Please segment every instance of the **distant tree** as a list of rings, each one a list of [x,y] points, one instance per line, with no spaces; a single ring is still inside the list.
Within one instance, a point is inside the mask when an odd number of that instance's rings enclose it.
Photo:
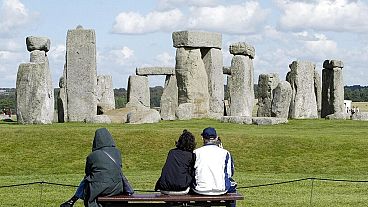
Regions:
[[[351,100],[354,102],[368,102],[368,86],[352,85],[354,86],[345,86],[344,89],[344,99],[347,100]]]
[[[163,91],[163,87],[161,86],[156,86],[154,87],[150,87],[150,106],[153,107],[160,107],[160,102]]]

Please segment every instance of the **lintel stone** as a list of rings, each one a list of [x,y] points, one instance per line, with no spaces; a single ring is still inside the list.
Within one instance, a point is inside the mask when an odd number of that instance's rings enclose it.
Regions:
[[[28,50],[30,52],[35,50],[39,50],[43,51],[48,52],[50,48],[50,39],[46,37],[38,37],[30,36],[26,38],[27,51]]]
[[[231,54],[236,55],[246,55],[250,57],[252,59],[254,59],[255,55],[255,48],[251,45],[248,44],[244,42],[236,42],[238,43],[234,43],[229,46],[229,50]]]
[[[221,49],[222,47],[222,34],[220,33],[209,32],[197,31],[178,31],[172,33],[173,45],[176,48],[183,47],[204,48],[216,48]]]
[[[136,68],[136,75],[144,76],[151,75],[175,75],[175,68],[173,67],[146,67],[142,68]]]
[[[338,68],[343,68],[344,66],[343,62],[339,60],[325,60],[323,64],[323,68],[329,69]]]

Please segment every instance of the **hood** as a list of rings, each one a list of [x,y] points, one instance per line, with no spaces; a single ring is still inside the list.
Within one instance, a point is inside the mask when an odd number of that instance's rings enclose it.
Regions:
[[[109,131],[105,128],[99,128],[101,129],[97,129],[95,133],[95,138],[94,136],[92,151],[105,147],[115,147],[115,143],[112,136]]]

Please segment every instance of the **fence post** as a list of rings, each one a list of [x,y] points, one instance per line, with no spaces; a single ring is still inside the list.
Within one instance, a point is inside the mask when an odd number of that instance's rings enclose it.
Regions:
[[[312,181],[311,186],[310,201],[310,207],[312,207],[313,192],[314,184],[314,178],[311,178],[311,183]]]
[[[43,206],[42,202],[42,198],[43,188],[44,181],[43,181],[39,184],[41,184],[40,189],[40,198],[39,205],[42,205]]]

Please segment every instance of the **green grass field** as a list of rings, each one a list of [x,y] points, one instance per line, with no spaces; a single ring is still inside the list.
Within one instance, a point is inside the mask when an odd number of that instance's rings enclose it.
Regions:
[[[368,202],[368,183],[319,181],[308,180],[279,185],[260,187],[248,187],[257,185],[311,177],[368,181],[368,138],[367,133],[368,122],[345,120],[291,120],[286,125],[265,126],[230,124],[207,119],[203,120],[179,121],[165,121],[155,124],[132,125],[124,124],[99,125],[95,124],[71,123],[44,125],[19,125],[15,123],[0,122],[0,186],[41,181],[74,185],[78,185],[83,175],[85,158],[91,150],[91,145],[95,129],[102,127],[108,128],[123,154],[123,171],[136,190],[152,190],[159,175],[169,149],[173,148],[175,142],[183,129],[188,129],[196,135],[198,146],[202,145],[200,135],[202,129],[208,126],[215,127],[223,141],[224,147],[232,153],[236,166],[235,180],[238,182],[239,190],[245,197],[245,201],[237,202],[239,206],[366,206]],[[75,188],[44,184],[35,184],[9,188],[0,188],[0,206],[58,206],[74,193]],[[75,206],[83,206],[81,201]]]

